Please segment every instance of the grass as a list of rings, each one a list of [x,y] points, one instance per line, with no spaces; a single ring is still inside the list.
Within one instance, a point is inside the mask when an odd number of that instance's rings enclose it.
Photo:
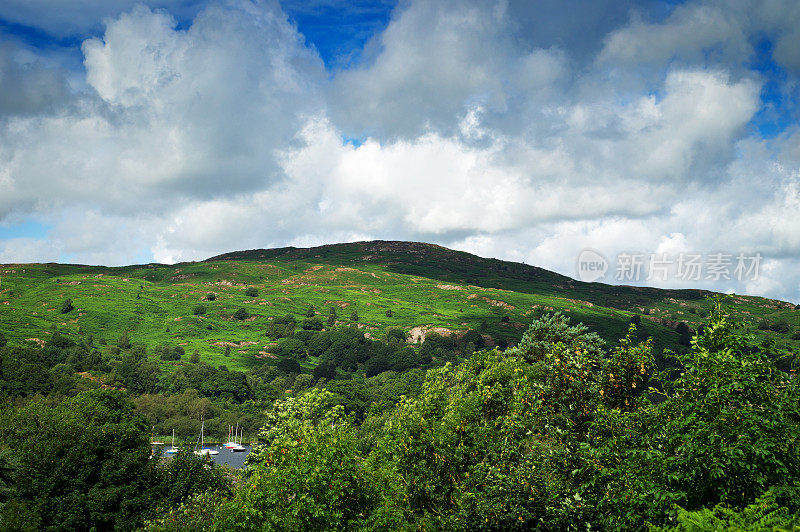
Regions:
[[[641,315],[641,334],[653,337],[656,350],[680,349],[675,324],[681,321],[696,330],[708,308],[707,292],[695,290],[664,290],[583,283],[531,266],[483,258],[430,245],[412,243],[368,242],[299,249],[258,250],[228,254],[202,262],[169,265],[151,264],[116,268],[53,264],[0,265],[0,329],[13,345],[47,340],[55,329],[75,338],[92,335],[95,343],[113,343],[126,331],[133,343],[183,345],[186,359],[197,349],[202,361],[243,371],[263,362],[272,342],[263,333],[270,319],[292,313],[301,323],[310,304],[324,323],[331,306],[335,306],[339,324],[350,324],[353,310],[358,314],[357,326],[376,338],[391,328],[440,328],[455,332],[477,329],[498,341],[516,342],[534,317],[558,310],[584,323],[611,343],[625,334],[632,316]],[[735,316],[748,322],[755,335],[796,351],[800,343],[790,337],[800,329],[800,313],[792,304],[752,296],[736,296],[730,299]],[[787,335],[756,329],[757,322],[785,320],[792,326]],[[244,322],[231,317],[241,307],[252,317]],[[70,298],[75,309],[63,315],[60,310],[65,299]],[[207,309],[205,315],[195,316],[191,310],[201,302]],[[251,286],[259,291],[258,297],[248,297],[244,291]],[[223,342],[235,343],[228,358]],[[207,293],[215,293],[216,301],[206,301]],[[165,370],[176,363],[160,362]]]

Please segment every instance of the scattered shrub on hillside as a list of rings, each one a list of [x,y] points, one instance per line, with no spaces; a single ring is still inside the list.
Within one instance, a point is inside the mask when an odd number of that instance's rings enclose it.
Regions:
[[[256,297],[260,294],[259,293],[258,289],[254,287],[250,287],[246,289],[245,294],[248,297]]]
[[[467,331],[460,340],[462,344],[471,344],[477,349],[481,349],[485,346],[485,342],[483,336],[477,331],[473,329]]]
[[[502,316],[500,320],[502,324],[503,323],[509,323],[510,321],[510,320],[509,316],[505,315],[506,316]]]
[[[200,362],[199,351],[196,349],[192,354],[190,357],[189,362],[193,364],[197,364]]]
[[[780,320],[770,325],[770,330],[771,330],[780,334],[786,334],[791,331],[791,327],[787,320]]]
[[[209,292],[206,296],[206,300],[209,301],[215,301],[216,299],[216,294],[211,292]]]
[[[312,318],[316,315],[316,311],[314,305],[312,304],[311,306],[310,304],[305,314],[306,318]]]
[[[251,316],[250,315],[245,308],[240,308],[233,314],[233,318],[237,320],[242,321],[247,319]]]
[[[272,338],[279,338],[288,337],[293,334],[296,324],[295,317],[289,314],[282,317],[277,317],[268,323],[265,329],[265,334]]]
[[[390,328],[387,332],[387,342],[391,344],[392,343],[405,343],[407,337],[407,333],[403,329],[397,328]]]
[[[388,317],[392,317],[393,315],[393,313],[391,309],[387,309],[385,315]]]
[[[359,320],[359,316],[356,310],[354,309],[351,314],[351,320],[353,321],[357,321]]]
[[[116,343],[117,347],[121,348],[122,349],[130,349],[131,347],[131,343],[127,332],[123,332],[123,333],[119,338]]]
[[[166,344],[161,345],[157,346],[152,349],[153,355],[158,357],[162,360],[167,361],[175,361],[180,360],[182,355],[185,354],[184,348],[181,346],[177,346],[173,347]]]
[[[71,312],[74,308],[71,299],[67,298],[62,304],[60,311],[63,315],[64,314]]]
[[[304,319],[301,325],[302,329],[306,330],[310,330],[319,331],[323,330],[324,328],[323,324],[321,320],[317,318],[308,318]]]
[[[199,304],[194,307],[192,311],[194,315],[201,315],[205,314],[207,309],[206,309],[205,305]]]

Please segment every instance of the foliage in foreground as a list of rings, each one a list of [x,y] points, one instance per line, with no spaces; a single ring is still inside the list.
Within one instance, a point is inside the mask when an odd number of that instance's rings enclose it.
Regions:
[[[335,391],[316,388],[273,404],[239,485],[228,495],[226,485],[207,475],[188,482],[156,517],[141,511],[135,521],[135,505],[146,502],[145,490],[119,505],[112,496],[108,512],[79,521],[123,528],[150,516],[148,530],[360,530],[371,529],[479,530],[643,529],[661,527],[672,530],[790,528],[796,525],[800,508],[800,393],[796,379],[774,367],[772,347],[754,345],[728,317],[718,302],[701,334],[692,339],[690,352],[676,356],[673,375],[655,374],[650,342],[638,342],[635,329],[607,352],[595,334],[557,314],[535,322],[515,349],[477,352],[463,363],[429,370],[420,393],[388,409],[370,408],[359,425],[357,413],[346,413]],[[31,515],[55,529],[53,513],[30,491],[20,507],[6,502],[5,515]],[[42,408],[34,403],[14,418],[21,434],[33,435],[25,420]],[[133,440],[142,438],[142,429],[130,429]],[[146,461],[133,460],[135,467],[148,469]],[[93,391],[77,397],[91,403]],[[662,390],[648,388],[654,378]],[[204,471],[190,463],[186,471]],[[28,489],[18,480],[16,490]]]
[[[132,530],[138,527],[143,519],[158,512],[160,508],[177,505],[195,493],[213,489],[223,496],[229,492],[229,482],[215,466],[188,453],[182,453],[166,463],[150,455],[149,428],[142,417],[134,413],[134,405],[119,392],[107,390],[91,390],[51,406],[43,400],[32,401],[21,409],[5,408],[0,419],[0,441],[7,449],[0,454],[0,469],[11,473],[2,473],[3,499],[7,500],[0,508],[0,530]]]
[[[557,314],[534,324],[515,350],[479,352],[462,364],[430,370],[420,396],[403,400],[392,411],[367,417],[360,429],[330,403],[329,395],[314,389],[303,397],[276,404],[260,436],[262,444],[249,463],[249,481],[216,511],[214,520],[219,529],[303,530],[354,529],[557,530],[574,528],[639,529],[658,525],[683,530],[735,527],[745,530],[764,525],[795,524],[800,480],[798,388],[794,379],[776,369],[767,350],[753,345],[726,316],[718,303],[702,336],[694,337],[690,353],[676,358],[677,373],[670,382],[662,374],[663,392],[646,388],[654,368],[649,343],[633,341],[634,331],[606,354],[594,335]],[[374,433],[368,446],[358,439],[366,426]]]

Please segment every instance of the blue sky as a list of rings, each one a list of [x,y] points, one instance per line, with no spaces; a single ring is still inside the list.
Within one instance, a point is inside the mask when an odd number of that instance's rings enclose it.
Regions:
[[[576,259],[584,249],[594,249],[613,262],[621,255],[664,256],[760,253],[764,258],[758,277],[746,279],[681,279],[677,273],[632,282],[662,286],[701,287],[800,301],[800,135],[799,131],[800,9],[795,1],[777,0],[767,5],[753,0],[649,0],[433,1],[75,0],[68,10],[52,0],[8,0],[0,5],[0,262],[63,261],[109,264],[194,260],[234,249],[377,239],[424,240],[484,255],[523,261],[576,277]]]

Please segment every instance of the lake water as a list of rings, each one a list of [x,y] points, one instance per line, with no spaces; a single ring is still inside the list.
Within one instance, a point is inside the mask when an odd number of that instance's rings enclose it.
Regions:
[[[242,468],[246,457],[249,453],[252,446],[244,444],[245,451],[238,452],[234,452],[221,446],[211,445],[207,447],[219,451],[219,454],[210,456],[211,459],[217,464],[221,465],[226,464],[230,467],[237,469]],[[171,446],[166,445],[164,446],[153,446],[154,448],[159,447],[163,452]],[[171,455],[163,455],[168,459]]]

